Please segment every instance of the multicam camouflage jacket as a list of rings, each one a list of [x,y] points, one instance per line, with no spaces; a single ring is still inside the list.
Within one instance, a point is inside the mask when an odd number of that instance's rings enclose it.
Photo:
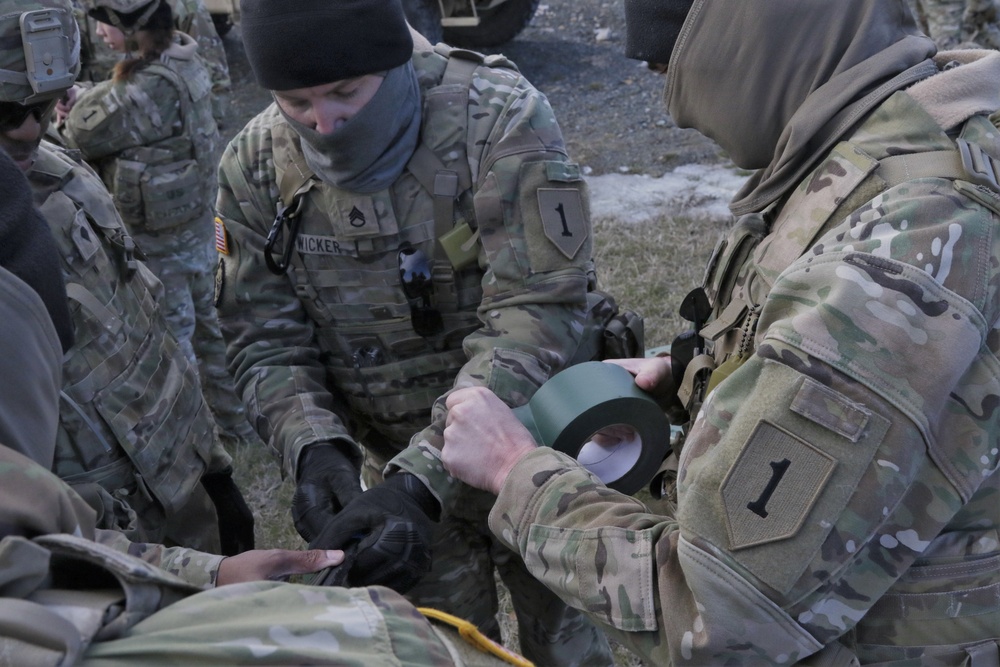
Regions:
[[[163,287],[135,254],[135,249],[103,184],[89,168],[71,159],[67,153],[43,141],[35,166],[28,175],[35,203],[52,230],[60,252],[75,333],[75,344],[64,357],[59,426],[54,472],[85,494],[97,483],[117,500],[100,527],[122,529],[139,541],[162,541],[163,521],[183,507],[205,471],[226,469],[231,461],[213,433],[213,419],[201,392],[196,370],[189,365],[155,303]]]
[[[929,104],[920,83],[889,97],[775,208],[742,217],[713,261],[708,288],[723,324],[702,329],[726,353],[717,359],[729,374],[708,394],[681,452],[676,516],[656,516],[635,500],[614,494],[565,455],[541,447],[514,467],[489,517],[492,531],[523,556],[532,573],[574,606],[587,611],[618,639],[657,665],[760,664],[997,664],[1000,625],[1000,276],[1000,133],[967,95],[988,86],[989,98],[1000,99],[997,76],[979,74],[973,87],[948,84],[972,63],[932,76],[944,113]]]
[[[299,140],[273,105],[258,116],[230,143],[220,166],[217,303],[232,373],[262,437],[284,456],[285,470],[292,472],[302,447],[320,441],[360,442],[388,459],[412,442],[439,449],[445,414],[443,395],[457,385],[487,385],[512,405],[523,404],[544,381],[569,363],[587,333],[587,296],[592,283],[591,232],[586,188],[576,164],[569,163],[560,130],[547,100],[502,58],[455,52],[416,49],[413,59],[424,97],[420,144],[403,173],[390,188],[368,196],[345,191],[313,178],[302,196],[299,227],[287,275],[276,275],[265,266],[264,244],[276,218],[282,175],[302,168]],[[400,251],[422,253],[433,268],[433,291],[408,297],[401,282]],[[427,469],[422,451],[406,452],[398,463],[422,476],[443,497],[449,484],[440,466]],[[466,231],[471,262],[454,264],[438,250],[434,241],[453,230]],[[429,309],[441,315],[441,327],[421,335],[414,328]],[[458,182],[452,193],[435,196],[438,176],[447,171]],[[442,203],[454,211],[442,231],[434,210]]]
[[[399,667],[497,667],[511,663],[466,642],[449,626],[434,624],[396,592],[383,588],[316,587],[267,581],[213,587],[222,557],[185,549],[130,543],[119,534],[94,529],[94,511],[62,481],[34,462],[0,444],[0,664],[39,667],[62,665],[154,664],[287,665],[320,664],[365,667],[375,664]]]
[[[36,665],[76,664],[91,640],[112,638],[159,609],[213,584],[222,558],[184,548],[166,549],[160,545],[131,543],[118,532],[95,529],[95,511],[65,483],[34,462],[0,444],[0,538],[0,608],[0,653],[5,664]]]
[[[105,81],[80,94],[62,129],[66,145],[78,149],[95,168],[113,196],[122,218],[141,247],[150,253],[163,254],[184,252],[190,241],[177,233],[179,227],[202,230],[207,238],[215,189],[215,160],[220,140],[211,109],[211,89],[208,73],[196,52],[196,46],[187,35],[179,34],[176,40],[158,59],[135,71],[124,81]]]

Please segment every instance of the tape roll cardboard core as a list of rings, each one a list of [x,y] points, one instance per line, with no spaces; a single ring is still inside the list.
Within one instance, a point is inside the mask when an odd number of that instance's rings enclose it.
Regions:
[[[576,457],[578,461],[606,483],[617,481],[635,467],[642,453],[642,440],[638,433],[628,425],[615,424],[594,434],[583,444]],[[628,430],[628,434],[618,433],[621,429]]]

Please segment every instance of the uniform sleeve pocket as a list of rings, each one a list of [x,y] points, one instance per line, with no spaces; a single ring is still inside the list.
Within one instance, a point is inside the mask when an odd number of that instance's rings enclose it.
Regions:
[[[494,348],[490,366],[490,375],[487,385],[489,389],[511,405],[520,405],[526,402],[534,393],[550,376],[552,372],[551,367],[531,354],[512,349],[499,348]]]
[[[738,390],[746,375],[734,375],[719,385],[711,401],[710,410],[726,410],[736,395],[753,397],[742,401],[723,442],[714,448],[713,456],[687,462],[688,495],[694,494],[698,500],[684,504],[677,515],[681,525],[715,545],[723,545],[740,565],[780,594],[788,593],[807,567],[850,502],[868,505],[890,501],[875,486],[878,474],[871,470],[873,460],[890,426],[889,421],[877,411],[780,363],[755,357],[737,372],[756,376],[756,385]],[[774,567],[777,562],[799,564],[794,567]],[[859,543],[868,537],[859,534]],[[874,529],[870,524],[862,532]]]
[[[575,607],[595,616],[603,622],[623,631],[648,631],[657,629],[654,599],[654,554],[650,533],[611,527],[583,530],[569,530],[535,524],[529,529],[525,563],[533,575]]]

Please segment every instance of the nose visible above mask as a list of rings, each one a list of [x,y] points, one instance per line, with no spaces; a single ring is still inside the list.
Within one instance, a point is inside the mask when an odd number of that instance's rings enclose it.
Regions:
[[[625,55],[633,59],[665,65],[669,62],[670,56],[689,11],[695,0],[624,0],[626,27]]]

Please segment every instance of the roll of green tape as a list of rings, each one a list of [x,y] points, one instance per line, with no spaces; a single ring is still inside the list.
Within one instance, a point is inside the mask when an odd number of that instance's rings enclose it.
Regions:
[[[670,423],[663,411],[651,396],[636,386],[633,376],[621,366],[600,362],[585,362],[568,368],[557,374],[542,385],[528,403],[515,409],[514,413],[540,444],[551,447],[572,456],[599,477],[608,487],[629,495],[636,493],[651,480],[669,451],[670,444]],[[593,441],[595,433],[615,431],[614,426],[629,426],[636,437],[622,439],[604,438],[602,444]]]

